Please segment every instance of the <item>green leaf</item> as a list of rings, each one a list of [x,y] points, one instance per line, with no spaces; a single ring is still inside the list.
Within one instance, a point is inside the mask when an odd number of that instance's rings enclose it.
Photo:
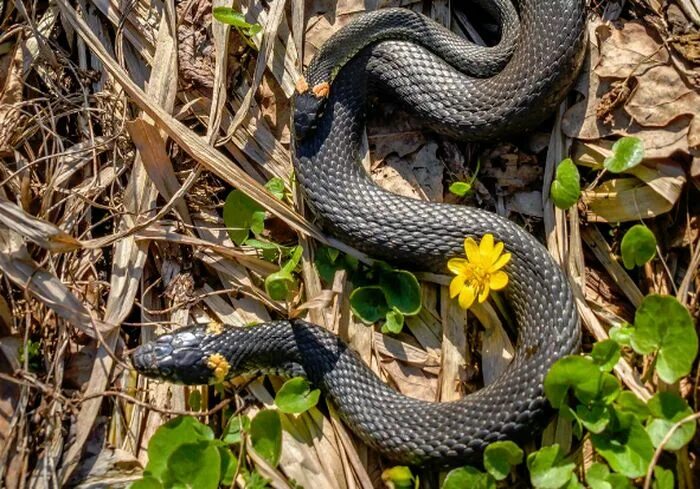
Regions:
[[[651,398],[648,402],[648,407],[651,413],[655,418],[647,426],[647,431],[655,447],[659,447],[663,439],[675,423],[693,414],[692,410],[684,399],[671,392],[660,392]],[[665,449],[672,451],[678,450],[690,442],[695,434],[696,428],[696,423],[694,420],[683,424],[676,429],[664,446]]]
[[[644,150],[642,141],[636,137],[624,137],[615,142],[612,148],[613,154],[604,160],[603,166],[609,171],[613,173],[620,173],[636,166],[644,159]]]
[[[353,312],[359,319],[368,324],[372,324],[385,316],[390,310],[386,300],[385,295],[381,287],[377,286],[357,287],[350,295],[350,305]]]
[[[323,246],[318,249],[315,255],[315,264],[318,272],[322,279],[327,283],[332,283],[336,271],[344,268],[344,260],[337,260],[340,255],[340,251],[334,248],[327,247]]]
[[[690,373],[692,364],[698,352],[698,340],[693,321],[688,311],[674,296],[650,295],[644,298],[635,316],[635,330],[631,339],[632,346],[639,354],[648,354],[657,351],[656,372],[665,383],[672,383]]]
[[[654,480],[652,486],[653,489],[674,489],[675,484],[673,471],[665,469],[657,465],[654,468]]]
[[[264,228],[265,211],[258,203],[239,190],[234,190],[229,193],[224,204],[223,211],[223,219],[229,235],[234,243],[238,245],[242,245],[248,237],[251,231],[255,234],[260,234]]]
[[[262,27],[260,24],[256,23],[249,26],[245,34],[249,37],[253,37],[257,34],[262,31]]]
[[[510,472],[512,467],[519,464],[523,461],[524,451],[512,441],[497,441],[487,446],[484,452],[484,468],[498,481],[505,479]]]
[[[418,489],[419,485],[418,478],[413,475],[409,467],[403,466],[395,466],[383,471],[381,477],[387,488],[396,489]]]
[[[575,411],[578,419],[589,432],[596,433],[601,433],[608,425],[611,419],[609,409],[605,404],[599,403],[594,403],[590,408],[584,405],[577,405]]]
[[[557,207],[564,210],[569,208],[575,204],[578,200],[581,192],[580,185],[580,177],[577,167],[571,159],[567,158],[557,166],[555,178],[552,182],[550,190],[550,195],[552,200]]]
[[[381,272],[379,278],[379,285],[382,289],[386,298],[386,302],[390,308],[395,309],[408,316],[417,314],[420,311],[422,303],[421,298],[421,290],[418,281],[414,275],[407,271],[398,270],[389,272]]]
[[[631,346],[631,338],[634,332],[634,328],[628,323],[625,323],[621,326],[614,326],[610,329],[609,334],[611,339],[623,346]]]
[[[251,24],[246,21],[244,14],[229,7],[215,7],[212,11],[213,17],[219,22],[241,28],[250,28]]]
[[[600,368],[589,358],[581,356],[567,356],[556,361],[552,366],[546,376],[544,382],[545,394],[554,408],[561,408],[566,400],[568,391],[572,390],[577,399],[586,405],[597,400],[606,404],[613,401],[619,393],[619,384],[615,377],[605,372],[601,372]]]
[[[607,430],[600,434],[591,433],[591,439],[595,448],[614,470],[630,478],[635,478],[644,475],[653,455],[654,450],[651,440],[638,419],[634,415],[617,412],[618,424],[616,430]]]
[[[201,441],[194,443],[188,443],[181,445],[175,449],[168,459],[166,485],[171,487],[177,483],[182,484],[186,487],[206,489],[217,489],[219,485],[221,464],[219,449],[210,441]]]
[[[264,284],[266,292],[272,300],[286,300],[290,294],[296,287],[296,282],[292,274],[281,269],[280,271],[272,273],[265,278]]]
[[[596,342],[593,346],[591,356],[593,361],[602,371],[609,372],[612,370],[617,363],[620,357],[620,348],[617,342],[608,338],[607,340]]]
[[[242,440],[242,432],[250,430],[250,419],[246,416],[240,415],[230,417],[221,437],[223,442],[230,445],[240,443]]]
[[[496,489],[496,484],[494,480],[489,474],[482,472],[475,468],[470,466],[458,468],[449,471],[443,482],[441,489],[462,489],[466,488],[473,489]]]
[[[312,390],[310,385],[306,379],[300,377],[296,377],[286,381],[277,393],[275,399],[275,403],[281,412],[286,413],[301,413],[306,411],[317,404],[320,396],[320,390],[316,389]]]
[[[281,178],[277,177],[273,177],[265,184],[265,188],[267,188],[278,200],[283,200],[285,192],[285,187],[284,182]]]
[[[132,483],[129,487],[129,489],[163,489],[163,486],[159,480],[152,477],[147,476],[142,479],[136,481]]]
[[[638,224],[631,227],[625,234],[621,243],[621,253],[624,265],[629,271],[636,266],[640,266],[651,260],[656,255],[656,240],[654,235],[650,229],[642,224]]]
[[[169,421],[158,428],[149,442],[148,449],[149,461],[145,469],[144,474],[149,475],[162,480],[167,469],[168,459],[175,450],[181,445],[187,443],[195,443],[201,441],[210,441],[214,439],[214,433],[209,427],[201,423],[192,417],[180,416]]]
[[[572,474],[575,467],[574,463],[564,461],[558,444],[544,447],[537,451],[527,456],[527,466],[530,473],[530,479],[533,486],[538,489],[558,489],[569,483]]]
[[[631,481],[626,477],[620,474],[611,474],[609,468],[605,464],[597,463],[593,463],[586,474],[586,481],[591,489],[632,489]]]
[[[455,195],[460,196],[458,197],[463,197],[468,194],[472,192],[472,183],[460,181],[457,181],[452,183],[449,187],[449,191]]]
[[[387,333],[397,334],[401,332],[404,324],[404,316],[402,313],[395,310],[391,310],[386,313],[386,321],[382,327],[381,331],[386,334]]]
[[[281,454],[282,442],[281,421],[278,412],[273,410],[262,410],[252,419],[250,430],[250,436],[253,447],[258,454],[274,467],[277,466]]]
[[[238,465],[238,461],[229,448],[225,447],[218,447],[221,463],[220,470],[221,480],[221,484],[228,487],[232,485],[234,476]]]
[[[638,420],[642,421],[646,419],[650,416],[650,411],[645,402],[640,399],[633,393],[629,391],[622,391],[616,400],[615,403],[616,408],[620,411],[634,415]]]

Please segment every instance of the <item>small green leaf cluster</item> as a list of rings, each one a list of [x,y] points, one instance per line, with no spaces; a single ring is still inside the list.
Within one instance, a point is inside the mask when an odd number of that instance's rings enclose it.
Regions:
[[[268,487],[267,480],[258,473],[249,469],[242,457],[245,453],[246,441],[249,437],[250,445],[257,454],[274,467],[279,463],[282,440],[280,415],[274,410],[262,410],[251,420],[245,416],[231,416],[221,436],[216,438],[211,428],[193,417],[183,416],[175,418],[160,426],[151,439],[148,446],[149,461],[143,473],[143,478],[133,483],[130,489],[190,488],[215,489],[222,485],[227,487],[232,486],[235,478],[240,475],[246,482],[246,488],[261,489]]]
[[[597,487],[632,487],[622,479],[640,477],[646,474],[655,450],[674,424],[693,413],[683,398],[672,392],[659,392],[646,403],[629,391],[623,391],[617,379],[610,373],[621,357],[620,344],[631,346],[639,354],[656,354],[655,369],[661,380],[672,383],[688,373],[697,352],[697,338],[689,313],[675,298],[669,296],[651,295],[644,299],[635,316],[635,324],[611,332],[612,338],[595,344],[590,355],[565,357],[554,363],[544,380],[545,395],[564,419],[572,422],[574,432],[580,439],[586,430],[596,451],[609,465],[595,464],[588,472],[589,486],[596,487],[592,481],[602,481]],[[686,423],[674,432],[664,448],[671,451],[679,450],[691,440],[695,433],[695,423]]]
[[[25,348],[25,344],[21,344],[18,349],[19,360],[23,365],[25,361],[25,354],[27,355],[26,360],[30,371],[35,372],[40,371],[42,367],[41,345],[40,341],[34,341],[29,338],[26,344],[26,350]]]
[[[498,441],[489,445],[484,452],[483,464],[486,472],[470,466],[454,469],[447,474],[442,485],[442,489],[475,488],[496,489],[498,481],[503,481],[510,475],[514,468],[522,463],[524,459],[524,451],[511,441]],[[582,488],[575,471],[576,464],[566,459],[559,445],[555,444],[531,453],[527,456],[526,464],[530,477],[530,483],[535,489]]]
[[[384,262],[377,262],[371,267],[366,267],[350,257],[334,249],[325,247],[318,250],[315,262],[320,275],[326,282],[332,282],[334,273],[338,270],[345,269],[348,273],[349,279],[356,287],[350,295],[350,305],[353,312],[360,320],[367,324],[372,324],[383,319],[382,333],[399,333],[403,328],[405,316],[417,315],[422,306],[422,299],[420,286],[416,277],[410,272],[403,270],[396,270]]]
[[[302,250],[299,246],[286,247],[264,239],[261,236],[264,231],[266,213],[262,206],[239,190],[232,190],[228,195],[223,207],[223,219],[230,237],[233,242],[238,245],[247,245],[259,250],[263,258],[270,261],[280,261],[286,257],[288,258],[279,271],[271,274],[266,278],[264,283],[266,292],[274,300],[287,300],[298,288],[293,273],[301,258]],[[275,197],[281,200],[286,197],[284,182],[278,178],[273,178],[264,185]]]
[[[246,21],[244,16],[241,12],[229,7],[221,6],[219,7],[215,7],[212,12],[214,18],[219,22],[233,26],[252,49],[256,46],[249,40],[262,30],[262,26],[257,23],[252,24]]]

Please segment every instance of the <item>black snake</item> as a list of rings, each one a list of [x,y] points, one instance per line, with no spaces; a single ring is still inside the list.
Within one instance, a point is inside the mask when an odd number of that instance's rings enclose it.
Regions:
[[[294,116],[296,177],[312,210],[332,234],[374,257],[412,268],[442,272],[449,257],[461,256],[465,235],[479,238],[489,232],[513,254],[506,268],[510,281],[505,293],[518,325],[517,353],[508,368],[491,384],[459,401],[442,403],[425,402],[401,395],[379,380],[341,339],[321,328],[301,320],[283,320],[245,328],[190,327],[163,336],[138,348],[131,358],[136,369],[145,375],[190,384],[207,383],[212,379],[211,354],[219,353],[230,363],[230,375],[253,371],[272,371],[305,376],[333,402],[345,422],[361,439],[394,461],[412,464],[461,464],[474,461],[493,440],[528,438],[549,412],[542,388],[544,375],[555,360],[578,349],[580,340],[579,323],[572,295],[564,275],[541,244],[513,222],[492,213],[470,207],[420,201],[394,195],[374,185],[358,162],[368,96],[378,94],[399,100],[435,130],[460,139],[485,140],[532,128],[546,117],[566,94],[581,64],[585,42],[585,14],[583,0],[521,0],[516,9],[507,1],[482,2],[501,23],[502,41],[490,49],[468,43],[420,15],[401,9],[385,9],[361,17],[336,33],[320,51],[297,90]]]

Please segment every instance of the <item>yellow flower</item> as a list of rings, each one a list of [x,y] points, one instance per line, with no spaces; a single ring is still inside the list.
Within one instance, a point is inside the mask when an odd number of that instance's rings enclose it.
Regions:
[[[485,234],[478,245],[474,239],[467,237],[464,242],[466,258],[453,258],[448,261],[448,269],[457,276],[451,280],[449,291],[451,298],[458,297],[459,305],[464,309],[468,309],[477,298],[480,303],[484,302],[488,297],[490,290],[501,290],[508,284],[508,275],[501,269],[510,261],[511,253],[503,253],[505,245],[501,242],[494,243],[494,238],[492,234]]]

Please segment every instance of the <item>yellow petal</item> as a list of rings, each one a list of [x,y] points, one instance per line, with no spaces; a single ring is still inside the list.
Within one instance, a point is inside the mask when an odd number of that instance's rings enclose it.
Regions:
[[[451,299],[452,298],[456,297],[461,291],[464,286],[465,281],[466,277],[463,275],[458,275],[453,278],[450,284],[449,290]]]
[[[448,261],[447,266],[449,270],[453,273],[457,275],[461,274],[465,274],[467,272],[468,264],[467,260],[460,258],[453,258]]]
[[[480,303],[483,303],[488,297],[490,290],[489,283],[484,283],[479,295],[478,299]]]
[[[493,265],[496,262],[500,256],[504,249],[504,243],[502,242],[497,242],[494,247],[489,256],[489,266]]]
[[[458,300],[460,307],[466,310],[472,305],[475,299],[475,289],[471,286],[464,286],[461,291]]]
[[[473,238],[467,237],[464,242],[465,253],[469,261],[473,263],[479,263],[480,261],[479,247]]]
[[[490,278],[489,285],[492,290],[501,290],[507,285],[508,281],[508,275],[502,271],[498,271],[490,274]]]
[[[493,273],[494,272],[502,268],[503,267],[510,261],[511,257],[511,253],[505,253],[497,259],[489,268],[489,272]]]
[[[482,238],[479,247],[480,254],[485,257],[490,257],[494,247],[494,238],[492,234],[486,232]]]

